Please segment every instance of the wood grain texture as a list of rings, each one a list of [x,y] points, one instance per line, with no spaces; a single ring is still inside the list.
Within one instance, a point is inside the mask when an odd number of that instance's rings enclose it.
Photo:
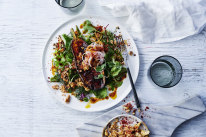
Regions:
[[[105,112],[87,113],[79,112],[65,107],[60,104],[48,93],[48,89],[43,77],[41,65],[42,55],[44,47],[50,35],[59,25],[75,16],[71,11],[64,10],[57,5],[54,0],[0,0],[0,84],[1,88],[0,103],[0,137],[56,137],[63,136],[76,137],[77,133],[75,129],[81,123],[88,121]],[[176,91],[180,90],[180,92],[175,92],[169,91],[171,98],[170,102],[175,98],[179,99],[186,98],[193,93],[200,93],[203,100],[206,102],[205,89],[206,87],[203,83],[203,67],[206,54],[205,45],[206,47],[206,34],[204,30],[202,33],[176,42],[161,44],[146,44],[136,41],[140,54],[141,66],[139,76],[136,83],[137,91],[140,97],[141,101],[145,103],[149,102],[154,104],[167,102],[162,96],[151,96],[152,90],[158,88],[154,86],[150,87],[147,86],[147,72],[150,64],[157,56],[165,54],[169,54],[178,58],[183,64],[185,76],[177,87]],[[181,125],[173,135],[175,137],[203,137],[206,133],[205,129],[206,125],[206,112],[200,116]],[[87,0],[81,14],[103,16],[109,18],[113,17],[107,9],[100,7],[96,0]],[[161,93],[165,95],[167,92],[162,91],[157,90],[153,95]],[[118,23],[124,24],[124,19],[117,19]],[[132,100],[132,95],[130,94],[127,100]]]

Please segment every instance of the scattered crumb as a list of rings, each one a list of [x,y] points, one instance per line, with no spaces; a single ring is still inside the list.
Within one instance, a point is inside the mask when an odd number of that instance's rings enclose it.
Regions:
[[[59,85],[53,85],[52,87],[53,89],[58,90],[59,89]]]
[[[145,108],[145,110],[146,112],[149,108],[147,105]]]
[[[70,95],[69,95],[65,98],[65,102],[68,103],[70,102]]]
[[[148,111],[150,109],[151,110],[147,105],[146,107],[141,109],[139,107],[138,109],[129,102],[130,103],[128,103],[124,105],[123,106],[123,110],[127,113],[134,115],[138,114],[143,120],[144,117],[151,118],[151,116],[150,116],[145,112]],[[133,100],[132,102],[134,102]]]
[[[133,53],[132,51],[131,51],[129,51],[129,55],[131,55],[132,57]]]
[[[138,109],[133,109],[132,114],[135,115],[137,110]]]
[[[67,92],[64,85],[63,84],[60,88],[60,89],[62,92],[63,93],[67,93]]]
[[[136,56],[136,54],[133,55]]]
[[[131,103],[127,103],[127,104],[123,106],[124,111],[127,113],[129,113],[133,108],[133,107]]]

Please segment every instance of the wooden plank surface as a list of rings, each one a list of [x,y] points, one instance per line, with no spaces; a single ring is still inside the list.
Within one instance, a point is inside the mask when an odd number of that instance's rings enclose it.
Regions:
[[[57,5],[54,0],[0,0],[0,84],[1,88],[0,103],[0,137],[48,137],[46,136],[54,137],[65,136],[76,137],[77,133],[75,129],[79,124],[90,120],[104,112],[88,113],[84,113],[69,109],[63,106],[54,100],[49,93],[43,77],[41,65],[43,49],[51,33],[61,24],[76,15],[70,11],[64,10]],[[141,101],[145,103],[161,104],[172,103],[173,100],[177,101],[190,96],[195,93],[201,94],[202,99],[206,102],[205,89],[206,87],[203,82],[203,67],[206,53],[205,49],[206,43],[206,33],[204,30],[202,33],[185,39],[180,41],[163,44],[146,44],[136,41],[140,54],[141,66],[139,76],[136,84]],[[160,90],[152,91],[158,87],[153,86],[147,87],[147,72],[150,64],[157,56],[167,54],[177,57],[182,62],[184,70],[185,76],[175,90],[169,89],[167,93]],[[173,137],[203,137],[206,133],[205,129],[206,125],[206,113],[205,113],[181,125],[174,133]],[[109,18],[113,17],[107,9],[100,7],[96,0],[87,0],[85,5],[80,14],[103,16]],[[165,100],[162,96],[166,96],[169,92],[171,99]],[[124,19],[119,19],[118,22],[124,24]],[[128,100],[133,99],[130,93]]]

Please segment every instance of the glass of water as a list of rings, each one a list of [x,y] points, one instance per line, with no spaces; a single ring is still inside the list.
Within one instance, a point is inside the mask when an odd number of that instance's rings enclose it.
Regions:
[[[59,6],[60,5],[61,7],[68,8],[74,8],[80,5],[83,1],[84,0],[55,0]]]
[[[171,56],[165,55],[163,56],[161,56],[154,60],[150,68],[150,75],[153,82],[157,85],[164,88],[169,88],[174,86],[179,83],[180,79],[181,81],[183,70],[182,72],[182,67],[179,61],[175,58]]]

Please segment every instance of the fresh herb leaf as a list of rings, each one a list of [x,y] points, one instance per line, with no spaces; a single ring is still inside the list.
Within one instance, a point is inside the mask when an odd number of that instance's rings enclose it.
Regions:
[[[109,47],[108,46],[108,50],[106,54],[105,53],[105,57],[104,57],[107,62],[112,60],[113,57],[115,52]]]
[[[76,24],[76,28],[77,34],[79,37],[81,35],[81,31],[80,31],[78,26]]]
[[[103,89],[95,90],[93,91],[94,95],[98,98],[103,98],[107,97],[107,88],[101,88]]]
[[[83,94],[87,92],[85,91],[84,87],[77,87],[75,91],[76,95],[76,99],[77,98],[81,100],[83,100],[82,95]]]
[[[97,72],[100,72],[104,70],[106,66],[106,64],[102,64],[101,66],[97,66],[96,69]]]
[[[111,74],[113,77],[117,76],[120,72],[122,68],[122,66],[114,66],[111,70]]]
[[[82,101],[88,102],[90,100],[86,97],[82,99],[84,100]]]
[[[83,32],[86,32],[91,33],[95,31],[96,31],[96,29],[89,20],[85,20],[87,21],[84,21],[83,26]]]
[[[63,52],[62,56],[65,57],[65,61],[71,63],[72,63],[73,59],[73,55],[71,47],[72,39],[73,38],[65,34],[63,34],[62,37],[64,38],[65,42],[65,46],[66,50]],[[66,63],[65,64],[66,66]]]
[[[116,77],[114,76],[119,76],[117,75],[121,72],[122,66],[120,62],[114,60],[114,58],[112,58],[112,61],[107,62],[108,68],[110,68],[109,73],[110,71],[111,76]]]
[[[77,69],[71,69],[69,70],[68,71],[69,81],[71,82],[76,79],[80,77],[79,76],[76,70]]]
[[[103,74],[99,74],[96,78],[95,76],[95,79],[100,79],[104,77],[104,75]]]
[[[73,38],[65,34],[63,34],[62,37],[64,38],[65,42],[65,47],[69,52],[71,50],[71,46],[72,40]]]
[[[115,80],[120,81],[121,81],[123,77],[125,77],[127,73],[127,69],[124,67],[123,66],[121,70],[118,75],[118,76],[115,77]]]
[[[51,82],[60,82],[61,76],[60,78],[60,74],[57,74],[52,77],[50,79]]]
[[[60,61],[60,63],[64,63],[66,61],[64,57],[62,57]]]

